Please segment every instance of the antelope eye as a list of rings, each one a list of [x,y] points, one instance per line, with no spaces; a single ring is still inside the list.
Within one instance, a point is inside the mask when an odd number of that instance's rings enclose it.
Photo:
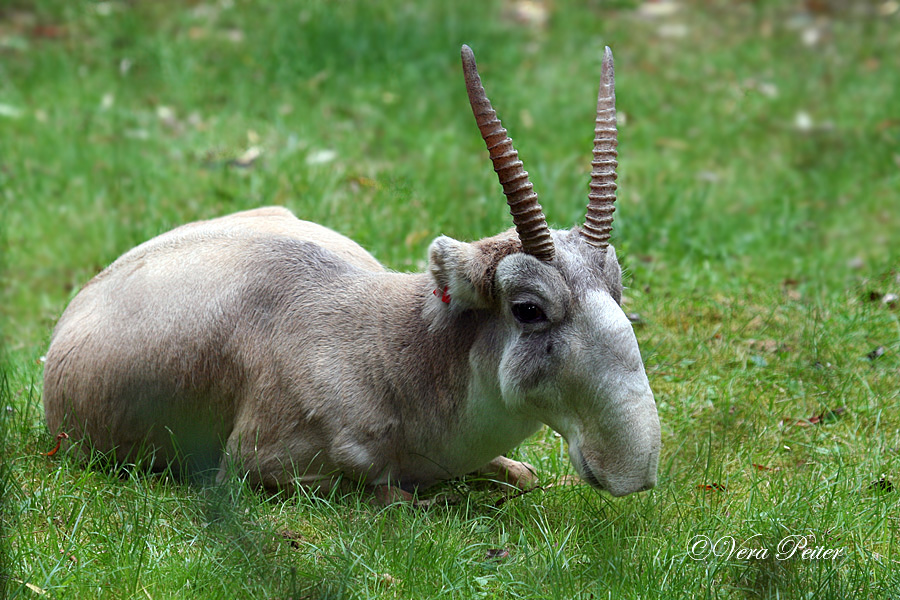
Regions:
[[[513,315],[519,323],[530,324],[546,321],[547,317],[541,308],[534,304],[529,302],[512,303],[511,310]]]

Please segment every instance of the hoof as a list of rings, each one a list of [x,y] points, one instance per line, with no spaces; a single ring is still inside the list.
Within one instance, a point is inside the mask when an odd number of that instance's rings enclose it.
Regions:
[[[414,496],[398,487],[389,485],[379,485],[374,487],[374,504],[378,506],[387,506],[395,503],[412,502]]]
[[[531,465],[527,463],[512,460],[500,455],[483,468],[478,471],[478,473],[492,478],[498,481],[525,491],[538,485],[538,481],[535,468]]]

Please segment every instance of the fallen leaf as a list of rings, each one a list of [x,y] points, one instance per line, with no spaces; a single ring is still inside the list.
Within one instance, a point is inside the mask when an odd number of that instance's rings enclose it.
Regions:
[[[109,110],[113,106],[115,102],[115,97],[113,93],[107,92],[102,96],[100,104],[100,110],[104,111]]]
[[[657,30],[657,35],[662,38],[677,39],[685,38],[691,32],[688,26],[682,23],[667,23],[660,26]]]
[[[231,28],[226,30],[220,34],[222,38],[232,43],[237,44],[241,43],[245,40],[245,35],[243,30],[235,28]]]
[[[647,18],[655,18],[668,17],[676,13],[680,7],[678,3],[668,0],[661,1],[648,1],[643,3],[638,7],[637,12],[640,16]]]
[[[56,437],[56,445],[53,449],[46,453],[41,453],[42,455],[47,456],[52,456],[56,454],[59,450],[61,445],[61,440],[69,438],[68,434],[64,432],[60,432]]]
[[[774,353],[778,351],[781,347],[778,341],[773,339],[758,340],[754,339],[749,339],[748,342],[750,348],[761,352]]]
[[[335,150],[325,149],[324,150],[312,151],[307,157],[305,162],[309,165],[316,165],[329,163],[337,158],[338,154]]]
[[[93,4],[93,8],[96,13],[101,16],[108,16],[112,14],[115,8],[112,2],[107,1],[103,2],[97,2]]]
[[[802,300],[802,296],[801,292],[794,287],[784,286],[782,291],[788,300],[796,302]]]
[[[547,7],[543,2],[535,0],[518,0],[511,3],[507,10],[510,19],[516,23],[521,25],[541,29],[547,24],[549,17],[549,11]]]
[[[509,557],[510,555],[509,551],[502,548],[496,549],[489,549],[486,553],[485,560],[501,560]]]
[[[711,484],[702,484],[697,486],[699,490],[708,491],[716,491],[724,493],[727,492],[727,488],[723,485],[718,483],[713,483]]]
[[[810,422],[814,424],[834,422],[847,411],[845,405],[834,409],[828,410],[810,419]]]
[[[888,0],[882,4],[878,7],[877,12],[882,16],[889,16],[899,11],[900,9],[900,3],[895,0]]]
[[[30,32],[33,38],[54,39],[58,39],[64,37],[66,34],[66,30],[64,26],[50,25],[35,25]]]
[[[773,82],[759,81],[754,83],[754,88],[762,95],[768,98],[777,98],[779,94],[778,86]]]
[[[163,105],[159,105],[156,109],[156,115],[157,117],[163,125],[169,128],[175,128],[178,124],[177,116],[173,108]]]
[[[362,176],[356,176],[349,179],[352,183],[364,188],[379,189],[382,187],[377,180],[368,177]]]
[[[395,577],[388,573],[382,573],[375,576],[379,579],[378,580],[385,584],[390,585],[398,584],[401,580]]]
[[[791,417],[783,417],[781,421],[781,426],[790,426],[807,427],[820,424],[834,422],[847,411],[846,407],[842,406],[824,412],[806,419],[799,419]]]
[[[884,354],[886,350],[884,346],[878,346],[873,350],[865,356],[871,361],[873,361],[880,357]]]
[[[751,463],[753,467],[754,467],[758,470],[762,471],[773,472],[780,470],[780,467],[770,467],[765,465],[753,463]]]
[[[29,582],[23,582],[22,580],[15,579],[11,580],[15,583],[24,585],[27,589],[39,595],[47,595],[47,591]]]
[[[798,111],[794,117],[794,128],[799,131],[806,132],[812,130],[814,126],[812,118],[809,114],[803,111]]]
[[[280,532],[280,536],[285,539],[289,541],[292,548],[298,549],[301,547],[299,542],[304,539],[302,535],[294,531],[287,529],[285,529]]]
[[[256,160],[262,155],[262,149],[257,146],[251,146],[239,157],[233,160],[230,164],[244,168],[250,168]]]
[[[808,27],[803,30],[801,36],[803,43],[807,46],[814,46],[820,41],[822,36],[822,32],[819,28],[815,27]]]
[[[189,40],[200,40],[206,38],[208,35],[209,31],[205,28],[197,26],[189,27],[188,34]]]
[[[882,478],[870,484],[868,489],[880,492],[889,493],[894,491],[894,487],[891,481],[887,480],[886,478],[882,477]]]
[[[783,427],[793,426],[800,427],[807,427],[812,426],[808,419],[799,419],[791,417],[782,417],[782,418],[779,424]],[[786,447],[788,450],[790,449]]]
[[[186,120],[188,124],[198,130],[205,130],[206,126],[200,113],[196,111],[192,111],[188,116]]]

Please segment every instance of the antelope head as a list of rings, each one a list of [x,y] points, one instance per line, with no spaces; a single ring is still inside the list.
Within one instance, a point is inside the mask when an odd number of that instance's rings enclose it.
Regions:
[[[490,308],[500,316],[492,337],[495,350],[475,369],[495,372],[501,400],[510,413],[543,422],[566,438],[572,463],[583,479],[617,497],[655,486],[660,442],[660,428],[655,404],[632,327],[621,307],[622,275],[614,248],[609,243],[616,194],[617,140],[613,62],[610,48],[605,49],[597,108],[589,199],[585,223],[570,230],[551,230],[519,156],[484,91],[470,47],[462,46],[462,62],[471,107],[513,216],[515,231],[469,244],[441,236],[431,244],[429,269],[438,287],[445,287],[455,309]]]

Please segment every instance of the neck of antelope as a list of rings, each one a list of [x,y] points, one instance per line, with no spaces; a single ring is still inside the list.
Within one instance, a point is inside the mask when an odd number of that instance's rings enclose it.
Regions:
[[[375,274],[365,282],[368,316],[381,324],[366,356],[366,367],[382,381],[397,419],[405,452],[404,465],[406,471],[419,469],[437,479],[457,476],[477,469],[515,446],[541,426],[536,420],[510,413],[501,397],[498,373],[503,335],[491,310],[457,310],[451,297],[449,303],[442,301],[443,289],[436,294],[429,275]]]

